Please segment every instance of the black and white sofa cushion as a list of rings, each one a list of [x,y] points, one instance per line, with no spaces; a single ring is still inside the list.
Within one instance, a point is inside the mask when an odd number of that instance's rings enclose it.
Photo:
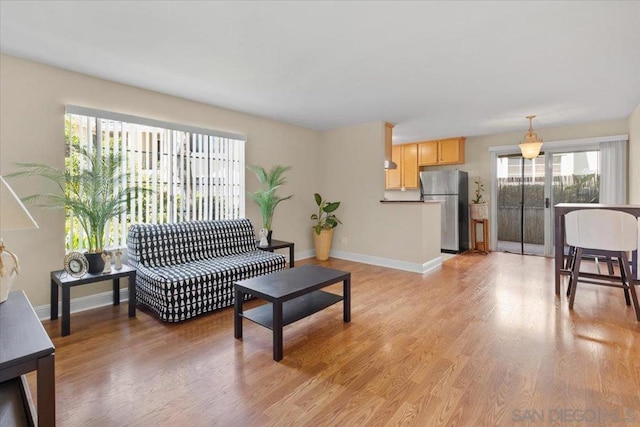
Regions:
[[[130,227],[127,240],[129,263],[136,268],[136,290],[137,302],[150,308],[163,321],[176,322],[234,304],[233,282],[285,269],[285,256],[257,249],[253,226],[247,218],[237,220],[195,221],[167,224],[137,224]]]

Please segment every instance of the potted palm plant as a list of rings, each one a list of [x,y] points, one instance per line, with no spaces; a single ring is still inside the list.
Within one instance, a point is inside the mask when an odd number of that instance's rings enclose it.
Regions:
[[[67,215],[77,219],[85,234],[85,242],[88,252],[85,254],[89,262],[89,273],[100,273],[104,267],[104,262],[101,256],[105,243],[105,231],[109,220],[126,212],[130,202],[139,195],[150,190],[130,184],[130,174],[122,170],[122,155],[111,150],[87,149],[76,144],[69,144],[70,154],[65,169],[61,170],[44,164],[30,163],[18,163],[23,170],[8,176],[35,176],[42,177],[56,184],[59,191],[49,194],[36,194],[23,198],[24,201],[41,207],[65,209]]]
[[[311,219],[317,221],[313,228],[314,231],[313,235],[314,239],[315,257],[319,260],[328,260],[333,236],[333,230],[341,222],[334,213],[340,205],[340,202],[330,202],[325,200],[317,193],[314,194],[315,201],[318,207],[318,213],[311,214]]]
[[[263,220],[262,227],[262,232],[267,234],[267,240],[271,244],[272,229],[271,229],[273,217],[275,209],[280,202],[291,199],[293,195],[281,197],[277,194],[277,190],[286,183],[286,178],[282,175],[292,168],[289,166],[275,165],[267,172],[263,167],[251,165],[247,165],[247,168],[255,174],[261,186],[259,190],[253,193],[246,192],[258,206]]]

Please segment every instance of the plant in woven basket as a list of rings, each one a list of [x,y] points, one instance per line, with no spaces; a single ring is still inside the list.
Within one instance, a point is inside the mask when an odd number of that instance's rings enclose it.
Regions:
[[[333,212],[340,206],[340,202],[330,202],[322,199],[322,198],[317,192],[313,195],[318,206],[318,213],[310,215],[312,220],[316,220],[316,224],[313,228],[318,236],[322,230],[334,229],[341,221],[337,218]]]
[[[484,190],[484,185],[482,182],[480,176],[475,182],[476,187],[470,208],[470,214],[472,219],[488,219],[489,213],[489,207],[483,196]]]
[[[340,202],[330,202],[325,200],[316,192],[314,196],[318,209],[318,213],[311,214],[311,219],[317,221],[313,228],[314,246],[317,260],[328,260],[330,251],[333,233],[333,229],[341,222],[334,213],[340,205]]]

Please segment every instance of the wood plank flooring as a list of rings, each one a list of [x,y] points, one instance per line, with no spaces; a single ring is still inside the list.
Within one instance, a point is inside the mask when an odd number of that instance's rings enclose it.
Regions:
[[[233,339],[233,309],[226,309],[179,324],[163,324],[142,309],[134,320],[127,317],[127,304],[72,314],[72,335],[60,338],[60,321],[43,321],[56,347],[57,422],[59,426],[310,426],[455,425],[464,426],[556,424],[565,425],[640,425],[640,324],[624,301],[622,290],[588,285],[579,287],[574,312],[569,311],[567,298],[554,296],[553,259],[501,253],[460,255],[445,261],[441,270],[425,276],[396,270],[333,259],[319,264],[352,272],[352,322],[343,324],[341,303],[284,328],[284,359],[279,363],[273,361],[271,331],[245,320],[243,340]],[[341,294],[341,283],[327,289]],[[35,392],[35,377],[29,376],[30,385]]]

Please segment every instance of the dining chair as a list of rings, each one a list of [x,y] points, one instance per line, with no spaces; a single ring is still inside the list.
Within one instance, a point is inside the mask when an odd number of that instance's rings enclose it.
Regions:
[[[568,212],[565,217],[565,232],[567,244],[576,249],[572,261],[569,308],[573,308],[579,282],[621,288],[625,290],[626,303],[630,306],[629,293],[633,302],[637,320],[640,321],[640,309],[627,254],[638,249],[638,220],[632,215],[622,212],[604,209],[585,209]],[[614,276],[611,268],[608,275],[580,272],[581,261],[585,253],[596,253],[600,255],[618,259],[620,267],[620,276]]]
[[[609,276],[614,276],[614,261],[612,257],[606,255],[602,256],[602,251],[593,251],[583,250],[583,258],[593,259],[596,269],[597,274],[601,274],[600,263],[600,259],[603,258],[603,260],[607,265]],[[572,271],[575,259],[576,251],[575,247],[569,245],[567,257],[566,256],[565,270]],[[570,277],[568,283],[566,294],[567,298],[571,295],[572,277]],[[624,292],[627,305],[631,304],[630,303],[628,290],[626,288]]]

